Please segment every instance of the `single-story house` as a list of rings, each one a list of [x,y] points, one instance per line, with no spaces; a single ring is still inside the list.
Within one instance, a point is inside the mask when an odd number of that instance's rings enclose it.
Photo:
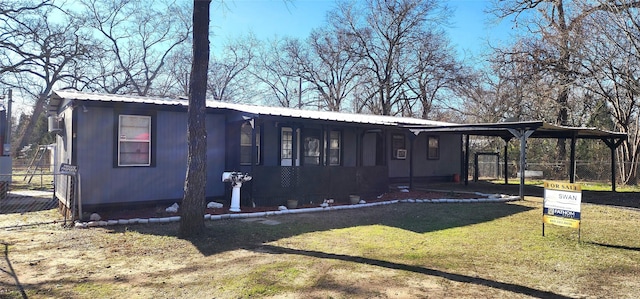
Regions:
[[[288,199],[297,199],[302,203],[320,203],[330,197],[336,201],[347,201],[349,194],[374,195],[386,192],[390,182],[407,180],[450,181],[464,170],[464,162],[462,133],[422,133],[408,128],[446,127],[453,124],[413,118],[317,111],[208,101],[206,113],[207,143],[207,176],[206,197],[229,202],[230,186],[220,179],[224,171],[237,171],[250,174],[253,179],[242,186],[241,206],[271,206],[284,204]],[[98,207],[181,202],[183,195],[187,158],[187,101],[183,99],[168,99],[81,92],[64,90],[52,92],[48,109],[50,130],[57,132],[55,162],[57,170],[63,165],[76,176],[60,177],[55,180],[55,197],[68,209],[77,205],[87,212]]]

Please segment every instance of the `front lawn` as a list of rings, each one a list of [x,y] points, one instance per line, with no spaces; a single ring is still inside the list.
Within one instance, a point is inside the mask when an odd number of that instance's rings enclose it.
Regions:
[[[257,297],[318,298],[498,298],[557,297],[640,298],[640,236],[636,229],[640,219],[640,211],[583,203],[581,241],[577,230],[547,225],[545,238],[541,234],[541,198],[533,198],[509,203],[432,204],[428,203],[405,203],[350,210],[276,216],[260,219],[233,219],[207,222],[207,233],[194,240],[183,240],[176,237],[178,223],[146,225],[114,226],[86,229],[65,229],[56,224],[0,231],[5,257],[0,264],[0,297],[22,298],[22,292],[30,298],[234,298]]]

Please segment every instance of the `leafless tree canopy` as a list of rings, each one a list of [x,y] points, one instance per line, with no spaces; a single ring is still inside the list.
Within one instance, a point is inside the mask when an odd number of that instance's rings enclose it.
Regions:
[[[638,156],[638,135],[635,128],[638,124],[638,109],[636,101],[639,65],[637,44],[640,36],[638,21],[640,1],[542,0],[531,1],[515,0],[511,1],[496,1],[493,12],[498,18],[511,18],[519,28],[523,28],[522,34],[512,46],[495,49],[492,62],[497,79],[490,80],[496,87],[505,88],[513,95],[512,100],[507,102],[511,110],[503,112],[505,117],[513,117],[521,119],[541,119],[562,125],[580,126],[597,124],[612,130],[629,133],[629,141],[620,148],[619,156],[623,180],[630,183],[637,183],[635,166]],[[559,157],[564,157],[564,143],[559,143]],[[493,102],[497,103],[503,99],[498,95]]]
[[[165,65],[172,52],[187,41],[191,33],[191,22],[188,16],[189,6],[158,0],[149,1],[133,0],[117,0],[87,1],[83,0],[82,16],[86,19],[87,26],[90,34],[96,36],[101,40],[100,47],[95,50],[97,54],[92,62],[94,73],[84,82],[85,88],[110,93],[123,93],[141,95],[155,95],[154,83],[167,75]]]
[[[620,174],[626,182],[637,183],[635,164],[640,156],[639,111],[638,95],[640,91],[640,0],[496,0],[490,11],[495,18],[512,22],[515,36],[511,43],[492,49],[483,61],[472,64],[459,59],[445,32],[452,12],[443,0],[347,0],[337,2],[326,16],[326,23],[303,37],[275,37],[261,41],[249,33],[227,40],[215,39],[216,46],[209,62],[206,86],[209,99],[312,109],[409,116],[456,122],[490,122],[508,119],[539,120],[570,126],[596,126],[629,134],[630,138],[619,150]],[[0,81],[33,108],[33,120],[43,112],[47,96],[54,87],[114,93],[176,97],[188,95],[192,61],[192,2],[182,0],[98,0],[94,1],[30,0],[0,0]],[[564,156],[564,143],[560,140],[558,161]],[[28,124],[22,133],[13,136],[30,135]]]

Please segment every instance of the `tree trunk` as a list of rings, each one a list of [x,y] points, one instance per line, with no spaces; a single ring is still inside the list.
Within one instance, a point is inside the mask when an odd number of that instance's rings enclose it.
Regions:
[[[210,0],[194,0],[193,19],[193,58],[189,84],[188,129],[187,137],[188,141],[188,153],[187,170],[181,212],[181,218],[179,236],[184,238],[196,235],[204,230],[204,212],[206,205],[205,195],[206,185],[207,136],[206,127],[206,98],[207,76],[209,57],[209,14]]]
[[[37,100],[36,104],[34,105],[33,112],[31,116],[27,118],[25,124],[17,135],[14,143],[12,141],[11,156],[16,157],[18,156],[21,148],[27,145],[29,141],[34,129],[41,114],[45,111],[45,107],[47,99],[47,92],[40,95]]]
[[[571,79],[565,79],[560,83],[564,86],[561,87],[562,89],[556,101],[559,107],[557,118],[557,124],[563,126],[568,126],[568,99],[569,87],[567,87]],[[566,138],[558,138],[557,141],[557,161],[564,161],[567,155],[566,144]],[[562,77],[566,77],[564,74]]]

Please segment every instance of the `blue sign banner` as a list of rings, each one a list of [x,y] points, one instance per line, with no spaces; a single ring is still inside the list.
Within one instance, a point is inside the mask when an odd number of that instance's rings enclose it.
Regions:
[[[554,208],[549,208],[545,207],[544,209],[543,207],[543,214],[545,215],[556,216],[580,220],[581,212],[577,211],[573,211],[565,210]]]

